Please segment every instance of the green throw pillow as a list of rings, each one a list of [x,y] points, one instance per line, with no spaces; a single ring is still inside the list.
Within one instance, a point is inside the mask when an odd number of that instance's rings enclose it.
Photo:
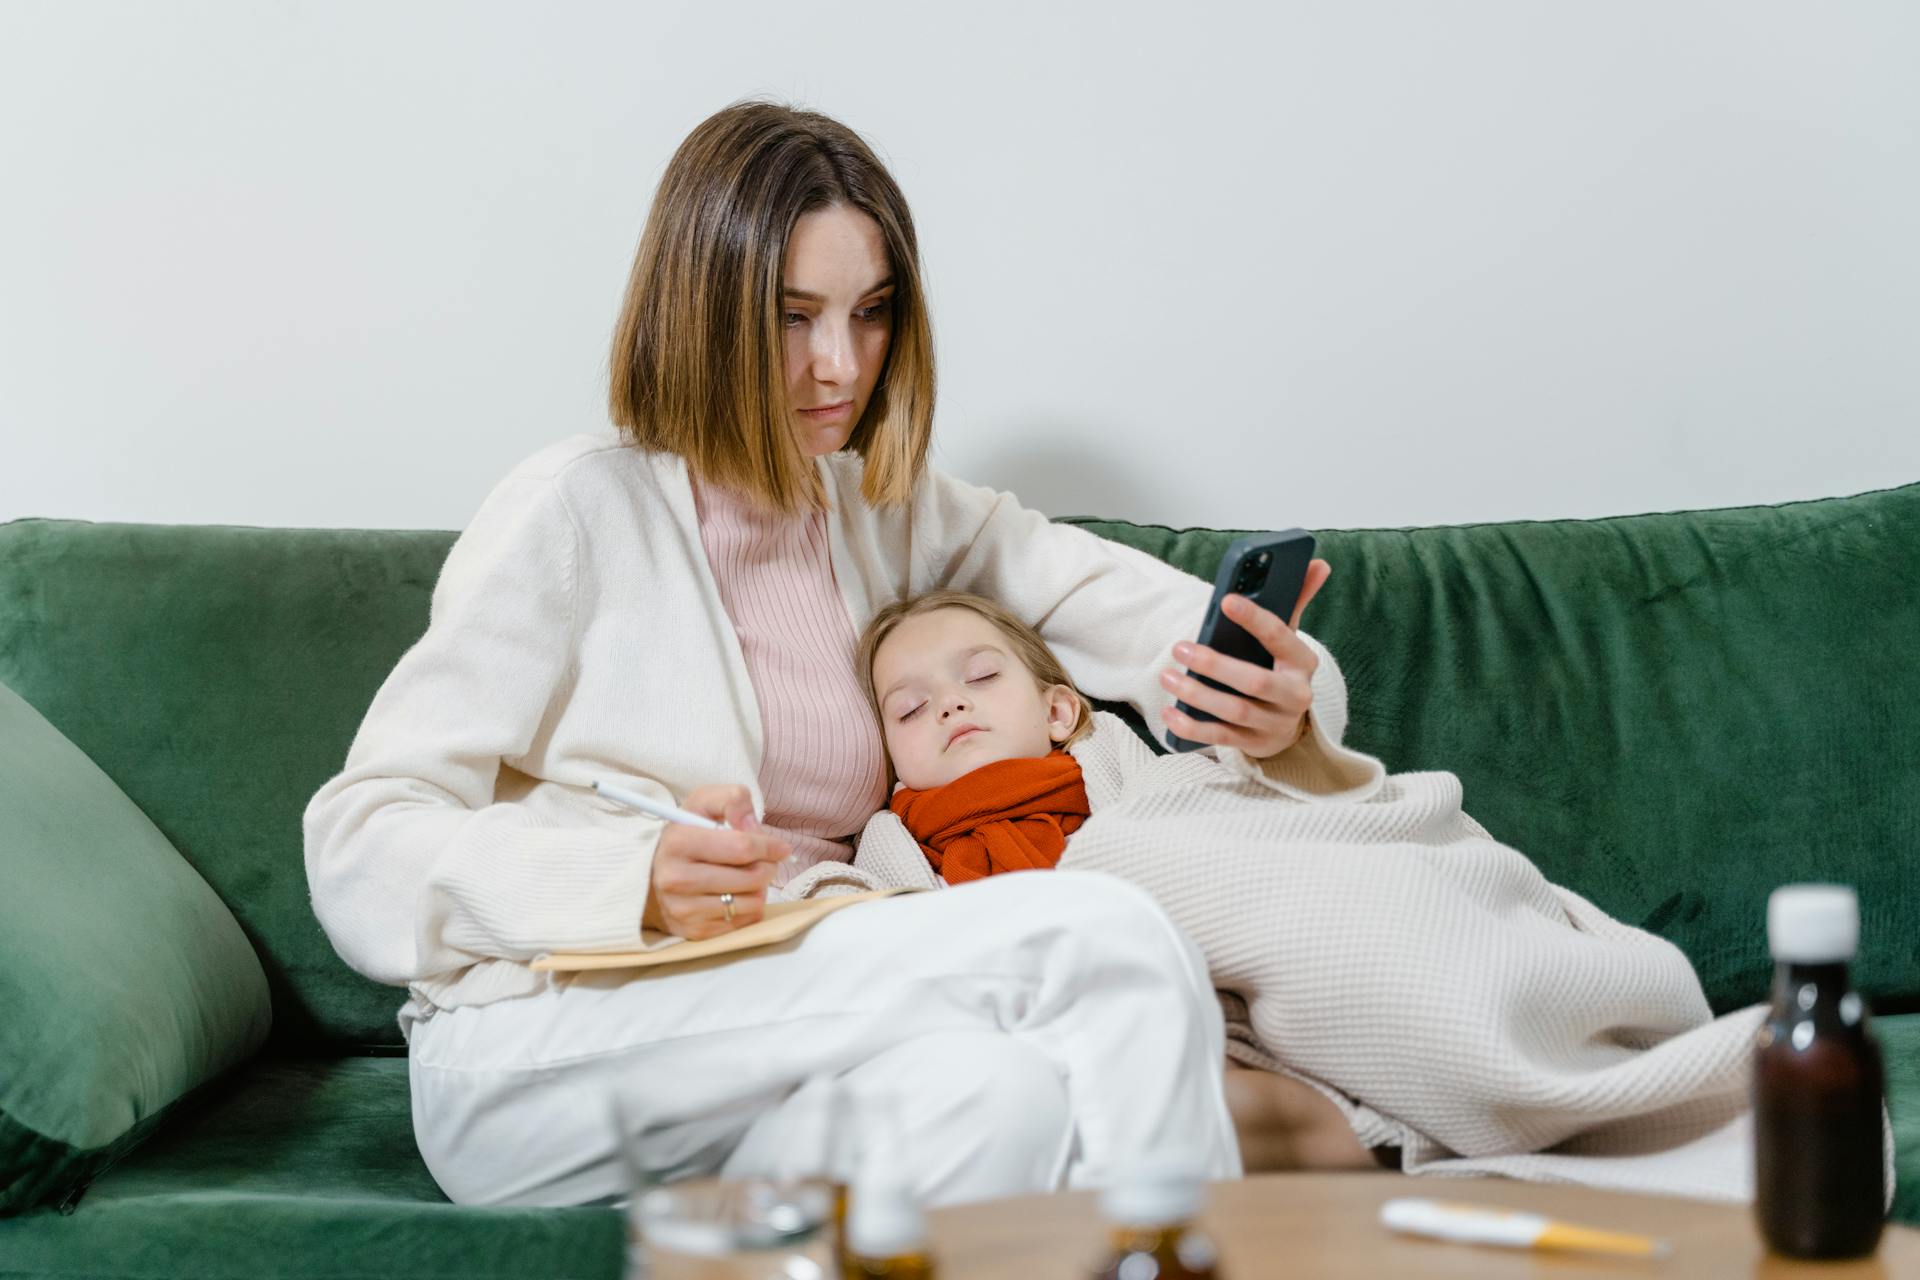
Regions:
[[[152,822],[90,759],[12,690],[0,684],[0,1213],[16,1213],[46,1200],[70,1201],[88,1181],[147,1134],[171,1103],[252,1053],[267,1035],[271,1017],[266,981],[257,957],[229,910]]]

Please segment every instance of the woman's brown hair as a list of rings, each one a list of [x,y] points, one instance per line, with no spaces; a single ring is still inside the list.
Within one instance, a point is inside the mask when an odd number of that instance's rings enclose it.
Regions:
[[[847,445],[865,460],[862,496],[874,506],[905,503],[924,470],[931,437],[935,382],[931,327],[924,300],[915,231],[905,199],[891,175],[857,134],[824,114],[748,99],[718,111],[689,134],[666,167],[640,239],[611,349],[610,416],[630,444],[678,453],[697,479],[745,491],[783,512],[822,508],[827,500],[816,469],[800,450],[791,433],[782,318],[785,256],[790,233],[803,214],[843,205],[871,216],[883,235],[894,285],[889,352],[871,398]]]
[[[889,634],[907,618],[945,608],[967,608],[984,618],[1008,639],[1017,658],[1043,689],[1059,683],[1072,691],[1079,710],[1072,731],[1060,745],[1064,746],[1085,737],[1093,728],[1091,703],[1079,691],[1039,632],[996,603],[973,593],[937,588],[883,607],[868,623],[860,638],[856,667],[867,699],[876,716],[881,714],[872,677],[873,662],[879,648]]]

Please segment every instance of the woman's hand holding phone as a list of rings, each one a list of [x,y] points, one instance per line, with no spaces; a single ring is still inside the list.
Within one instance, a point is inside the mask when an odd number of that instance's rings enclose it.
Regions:
[[[738,785],[713,785],[696,788],[684,800],[686,810],[727,824],[724,830],[673,823],[663,829],[653,855],[650,888],[643,917],[643,925],[691,941],[717,936],[762,919],[766,888],[778,866],[793,851],[786,840],[764,829],[754,814],[749,789]],[[731,902],[722,902],[721,894],[732,894]]]
[[[1284,619],[1241,594],[1229,594],[1221,600],[1221,613],[1257,639],[1272,657],[1273,666],[1265,667],[1226,655],[1198,643],[1183,641],[1173,646],[1172,657],[1187,668],[1230,687],[1232,693],[1215,689],[1174,666],[1161,672],[1161,685],[1179,700],[1218,718],[1210,721],[1196,719],[1170,705],[1162,710],[1163,723],[1175,734],[1192,742],[1236,747],[1255,759],[1263,759],[1291,747],[1301,735],[1312,703],[1311,678],[1319,660],[1296,632],[1305,608],[1330,575],[1331,566],[1326,560],[1312,559],[1290,619]]]

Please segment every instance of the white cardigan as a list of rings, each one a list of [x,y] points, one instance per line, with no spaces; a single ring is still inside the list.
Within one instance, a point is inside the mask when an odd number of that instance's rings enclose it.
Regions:
[[[762,724],[744,660],[702,549],[688,472],[678,455],[638,450],[608,436],[581,434],[541,450],[513,469],[490,493],[451,550],[433,592],[428,630],[400,660],[373,699],[340,773],[317,791],[304,812],[305,861],[315,913],[336,949],[354,970],[443,1008],[532,993],[550,981],[525,963],[545,951],[628,950],[660,943],[640,928],[660,822],[601,800],[588,786],[595,777],[674,802],[702,783],[744,783],[759,813]],[[829,546],[835,577],[856,630],[890,601],[941,585],[982,593],[1038,627],[1084,693],[1133,705],[1156,731],[1167,697],[1157,679],[1175,641],[1196,634],[1211,586],[1146,555],[1021,507],[1014,497],[928,471],[908,509],[872,509],[859,496],[860,458],[842,453],[817,462],[830,501]],[[1345,689],[1332,658],[1320,646],[1310,738],[1276,760],[1294,757],[1324,731],[1337,744],[1345,718]],[[1217,752],[1236,772],[1257,770],[1239,751]]]

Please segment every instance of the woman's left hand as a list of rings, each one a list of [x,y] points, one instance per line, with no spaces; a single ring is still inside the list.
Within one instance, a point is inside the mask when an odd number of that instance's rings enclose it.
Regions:
[[[1255,759],[1264,759],[1292,746],[1301,737],[1312,701],[1311,679],[1319,659],[1296,633],[1303,610],[1331,574],[1330,564],[1317,558],[1311,562],[1291,619],[1285,620],[1240,594],[1228,594],[1221,603],[1225,616],[1254,636],[1273,657],[1273,667],[1263,667],[1218,653],[1209,647],[1186,641],[1174,645],[1172,655],[1190,671],[1204,674],[1235,691],[1218,691],[1171,666],[1161,673],[1161,683],[1175,698],[1218,718],[1214,721],[1196,720],[1171,706],[1162,709],[1162,720],[1174,734],[1192,741],[1236,747]]]

